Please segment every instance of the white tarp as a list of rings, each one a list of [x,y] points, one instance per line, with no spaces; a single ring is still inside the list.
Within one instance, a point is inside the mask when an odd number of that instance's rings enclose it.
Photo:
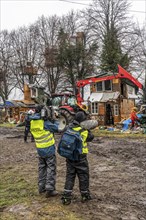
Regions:
[[[103,93],[92,93],[90,96],[89,101],[92,102],[99,102],[101,99],[103,95]]]
[[[104,93],[103,92],[101,93],[92,93],[90,96],[89,101],[92,102],[105,102],[115,100],[119,97],[120,93],[118,92],[112,92],[106,93],[108,92]]]

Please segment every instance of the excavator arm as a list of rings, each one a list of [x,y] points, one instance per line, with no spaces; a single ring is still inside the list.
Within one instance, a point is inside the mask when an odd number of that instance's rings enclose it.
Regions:
[[[119,65],[118,66],[118,70],[119,70],[117,74],[115,75],[110,76],[98,77],[92,77],[88,79],[82,80],[77,81],[76,86],[81,88],[82,87],[86,86],[85,85],[98,82],[108,80],[119,78],[124,78],[128,79],[134,83],[138,88],[142,89],[143,85],[129,73]]]
[[[121,78],[130,80],[134,85],[141,89],[143,88],[143,86],[140,82],[124,69],[119,65],[118,66],[118,73],[114,75],[101,77],[93,77],[86,79],[77,81],[76,84],[77,89],[78,91],[77,96],[77,100],[80,105],[84,100],[82,98],[80,92],[81,94],[80,89],[82,88],[86,85],[93,83],[97,83],[97,82],[109,80]]]
[[[143,85],[135,78],[123,68],[119,65],[118,66],[118,70],[119,70],[118,74],[118,78],[124,78],[128,79],[134,83],[132,84],[135,84],[138,88],[142,89],[143,87]]]

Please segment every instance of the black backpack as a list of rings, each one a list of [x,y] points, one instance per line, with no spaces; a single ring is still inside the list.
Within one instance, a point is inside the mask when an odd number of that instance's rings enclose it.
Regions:
[[[59,155],[66,158],[74,161],[78,161],[79,159],[79,157],[82,153],[82,138],[80,134],[83,130],[82,128],[80,131],[74,131],[73,129],[69,128],[64,132],[64,134],[62,136],[58,145],[58,151]]]

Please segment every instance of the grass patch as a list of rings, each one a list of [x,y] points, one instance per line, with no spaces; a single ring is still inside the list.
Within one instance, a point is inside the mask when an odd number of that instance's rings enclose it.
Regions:
[[[12,128],[16,127],[16,124],[6,123],[0,123],[0,127]]]
[[[118,131],[109,131],[105,129],[106,130],[101,130],[98,128],[96,129],[95,129],[92,131],[97,138],[98,136],[105,137],[118,137],[123,138],[127,137],[136,138],[144,138],[144,139],[146,138],[146,134],[138,133],[134,133],[122,132],[122,130]],[[0,127],[13,128],[15,128],[16,126],[16,124],[4,123],[5,124],[0,124]],[[18,126],[17,129],[22,130],[24,129],[24,126],[20,126],[19,128]]]
[[[7,213],[6,215],[5,213],[4,217],[2,214],[1,219],[2,220],[14,220],[19,219],[17,217],[13,215],[13,216]]]
[[[95,129],[93,132],[96,137],[100,137],[98,136],[105,137],[109,137],[113,138],[111,137],[119,138],[117,137],[122,138],[130,138],[128,137],[136,139],[139,138],[146,139],[146,134],[138,133],[129,133],[118,131],[111,131],[103,130]]]
[[[36,195],[36,191],[33,186],[37,183],[31,181],[31,183],[27,181],[26,180],[24,176],[23,178],[23,173],[20,173],[20,170],[19,170],[15,168],[9,169],[4,168],[3,172],[1,172],[1,178],[0,185],[1,193],[0,208],[8,206],[14,204],[22,203],[27,201],[28,202],[32,200],[32,197]],[[20,167],[19,169],[21,169]]]
[[[37,189],[37,180],[35,176],[35,179],[33,175],[34,174],[30,175],[28,165],[22,167],[22,165],[13,167],[8,166],[3,168],[1,174],[1,180],[0,184],[1,194],[0,208],[1,220],[15,220],[25,216],[25,219],[30,219],[30,220],[34,219],[43,220],[47,219],[62,220],[83,220],[81,216],[81,218],[74,212],[73,212],[71,207],[66,207],[61,204],[60,198],[56,198],[47,199],[43,196],[39,196]]]

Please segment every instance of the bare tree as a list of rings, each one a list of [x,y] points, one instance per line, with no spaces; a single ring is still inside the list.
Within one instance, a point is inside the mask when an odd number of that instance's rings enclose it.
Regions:
[[[146,31],[145,27],[139,28],[141,27],[134,27],[135,33],[137,33],[138,38],[136,46],[135,46],[133,51],[134,57],[134,71],[137,73],[136,76],[143,84],[143,101],[146,102]]]
[[[0,95],[4,103],[7,98],[8,100],[9,95],[13,89],[16,85],[17,83],[15,80],[15,78],[13,73],[11,70],[11,61],[14,54],[12,50],[12,43],[8,31],[4,31],[0,33]]]
[[[14,73],[18,83],[18,88],[19,88],[23,91],[24,82],[25,83],[31,83],[29,84],[35,83],[36,79],[36,74],[40,60],[40,56],[38,52],[38,31],[34,24],[32,25],[27,28],[26,27],[20,28],[16,31],[11,32],[10,36],[11,38],[13,50],[14,57],[13,58],[12,69]],[[36,69],[34,68],[32,67],[36,67]]]
[[[39,68],[40,66],[40,71],[41,73],[44,77],[42,81],[42,83],[47,89],[50,93],[53,93],[57,91],[57,89],[58,83],[62,75],[62,72],[60,66],[59,66],[57,61],[58,45],[58,32],[60,25],[60,18],[56,16],[49,17],[47,18],[43,16],[36,22],[36,24],[39,30],[39,50],[41,54],[41,60],[42,58]]]

